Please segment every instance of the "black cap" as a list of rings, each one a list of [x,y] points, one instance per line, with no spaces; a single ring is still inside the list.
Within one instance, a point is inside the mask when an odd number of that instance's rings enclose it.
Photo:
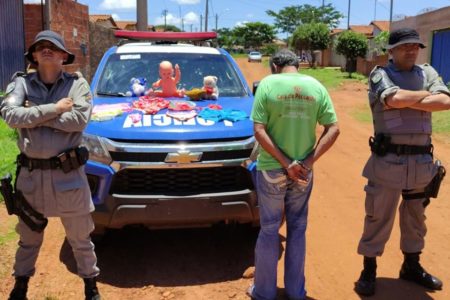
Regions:
[[[48,41],[50,42],[60,49],[68,54],[68,59],[64,62],[62,63],[65,65],[73,63],[74,59],[75,59],[75,55],[67,50],[65,47],[64,41],[62,37],[57,33],[49,30],[45,30],[38,33],[35,38],[33,44],[29,47],[27,53],[26,51],[25,55],[29,61],[35,64],[37,63],[34,59],[32,55],[32,54],[35,50],[36,44],[41,41]]]
[[[402,29],[397,29],[392,31],[389,36],[389,39],[388,44],[386,48],[388,49],[392,49],[400,45],[410,43],[419,44],[420,48],[424,48],[426,47],[420,39],[419,35],[416,30],[409,28],[400,28]]]

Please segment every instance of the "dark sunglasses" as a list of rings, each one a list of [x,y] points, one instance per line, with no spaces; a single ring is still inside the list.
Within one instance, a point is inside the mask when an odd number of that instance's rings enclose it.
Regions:
[[[35,51],[43,51],[44,49],[48,49],[54,51],[63,51],[52,43],[43,43],[35,46]]]

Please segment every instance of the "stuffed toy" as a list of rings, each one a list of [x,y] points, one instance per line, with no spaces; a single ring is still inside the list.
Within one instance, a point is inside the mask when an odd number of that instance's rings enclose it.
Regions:
[[[219,96],[219,91],[217,86],[217,82],[218,78],[215,76],[207,76],[205,77],[204,78],[204,84],[203,88],[202,88],[205,92],[202,98],[204,99],[217,100]]]
[[[162,90],[154,90],[153,93],[155,96],[164,97],[184,97],[184,90],[177,90],[177,84],[179,83],[181,76],[181,72],[177,63],[174,69],[172,65],[169,61],[162,61],[159,66],[159,71],[160,79],[152,84],[152,88],[155,89],[159,88]],[[173,78],[173,73],[176,75]]]
[[[143,77],[138,78],[134,78],[134,76],[130,81],[130,86],[129,88],[130,90],[126,92],[126,96],[131,97],[135,97],[144,96],[146,92],[146,86],[147,82],[146,78],[141,78]]]

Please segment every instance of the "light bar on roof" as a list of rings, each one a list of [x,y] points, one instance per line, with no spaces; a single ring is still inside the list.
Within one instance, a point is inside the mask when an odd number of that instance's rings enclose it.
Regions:
[[[217,38],[217,32],[158,32],[136,31],[120,30],[116,30],[114,33],[115,37],[122,38],[126,38],[140,40],[163,41],[204,41]]]

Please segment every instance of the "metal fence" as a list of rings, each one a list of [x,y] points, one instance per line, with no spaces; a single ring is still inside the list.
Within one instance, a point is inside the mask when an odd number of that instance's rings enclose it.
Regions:
[[[17,71],[23,71],[25,68],[25,60],[24,55],[25,45],[24,24],[23,1],[13,0],[1,0],[0,3],[0,90],[4,90],[10,81],[11,76]]]

